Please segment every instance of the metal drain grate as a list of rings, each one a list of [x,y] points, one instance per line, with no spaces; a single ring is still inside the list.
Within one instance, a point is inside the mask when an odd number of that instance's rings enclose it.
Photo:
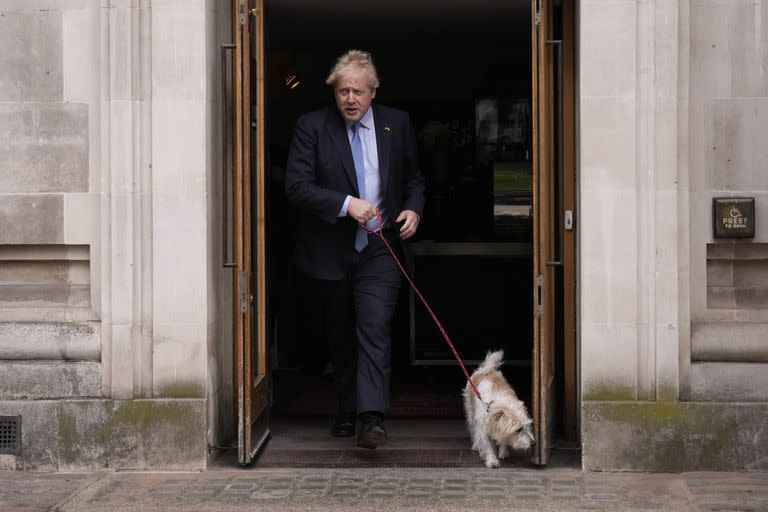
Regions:
[[[0,416],[0,454],[12,454],[16,455],[20,454],[21,446],[21,416]]]

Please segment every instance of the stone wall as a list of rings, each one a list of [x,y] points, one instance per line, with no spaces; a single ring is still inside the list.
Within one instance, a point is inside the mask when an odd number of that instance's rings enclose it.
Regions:
[[[101,296],[100,247],[100,99],[98,80],[90,80],[100,64],[100,9],[88,2],[43,2],[7,1],[0,7],[0,44],[3,48],[0,64],[0,250],[0,399],[46,399],[102,396]]]
[[[768,421],[768,343],[766,324],[768,209],[764,158],[768,129],[763,110],[768,92],[768,74],[764,73],[768,44],[768,2],[749,0],[606,1],[582,0],[580,12],[580,237],[579,263],[583,465],[589,470],[758,470],[768,468],[768,455],[763,448]],[[725,242],[713,240],[712,198],[716,196],[754,196],[757,201],[757,235],[753,241]]]
[[[691,0],[689,11],[690,68],[688,85],[690,224],[690,326],[689,379],[682,391],[684,398],[694,400],[737,401],[768,401],[768,233],[768,144],[768,43],[768,0],[744,0],[729,2],[710,0]],[[756,203],[756,235],[754,239],[733,240],[713,238],[712,197],[755,197]]]
[[[208,398],[231,402],[219,371],[226,323],[219,323],[219,300],[228,290],[219,282],[228,272],[221,269],[218,206],[220,169],[218,56],[228,16],[219,1],[180,2],[169,0],[8,0],[0,6],[0,174],[0,416],[22,416],[21,454],[1,457],[0,467],[37,470],[89,470],[101,467],[132,468],[203,468],[207,460],[206,444],[220,444],[220,412]]]
[[[579,15],[579,130],[580,144],[579,197],[579,291],[582,393],[586,400],[616,399],[645,400],[678,396],[678,256],[677,105],[677,2],[659,2],[583,0]]]

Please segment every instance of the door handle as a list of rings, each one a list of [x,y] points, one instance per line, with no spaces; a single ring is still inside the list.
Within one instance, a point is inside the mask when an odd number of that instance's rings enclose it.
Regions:
[[[227,99],[227,52],[235,48],[236,44],[222,44],[220,52],[221,79],[222,125],[222,164],[221,168],[222,184],[222,258],[223,268],[233,268],[237,267],[237,263],[233,261],[229,261],[228,254],[229,243],[228,236],[229,231],[227,221],[229,208],[228,195],[228,179],[230,172],[228,165],[228,128],[230,121]]]
[[[557,234],[557,260],[545,262],[547,266],[559,267],[563,267],[564,223],[565,219],[560,214],[564,209],[563,199],[564,199],[564,171],[563,156],[564,156],[563,137],[563,43],[561,39],[545,40],[545,45],[556,47],[557,51],[557,87],[556,91],[557,97],[556,115],[557,129],[556,141],[557,147],[557,164],[555,168],[557,182],[558,186],[557,211],[554,218],[558,219],[558,224],[559,228]]]

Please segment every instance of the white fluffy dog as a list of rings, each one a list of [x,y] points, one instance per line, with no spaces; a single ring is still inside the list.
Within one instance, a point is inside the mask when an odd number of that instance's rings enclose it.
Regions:
[[[526,450],[535,443],[531,428],[532,422],[522,401],[518,399],[514,391],[499,370],[503,359],[503,350],[489,352],[480,367],[472,374],[471,378],[485,402],[489,404],[488,409],[476,396],[469,382],[465,386],[463,394],[466,419],[472,442],[472,448],[478,452],[488,468],[499,467],[499,460],[508,457],[510,447],[515,450]]]

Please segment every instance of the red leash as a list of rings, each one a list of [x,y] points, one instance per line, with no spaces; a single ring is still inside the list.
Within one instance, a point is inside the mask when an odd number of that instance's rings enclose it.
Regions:
[[[372,230],[363,225],[362,226],[367,232],[377,234],[384,242],[390,253],[412,288],[421,300],[429,314],[438,327],[448,345],[452,351],[454,356],[460,365],[477,398],[489,409],[491,403],[486,403],[482,398],[480,393],[475,385],[471,380],[470,376],[464,364],[443,327],[434,313],[398,259],[390,245],[384,236],[382,232],[383,221],[378,210],[376,210],[377,219],[379,224],[378,229]]]

